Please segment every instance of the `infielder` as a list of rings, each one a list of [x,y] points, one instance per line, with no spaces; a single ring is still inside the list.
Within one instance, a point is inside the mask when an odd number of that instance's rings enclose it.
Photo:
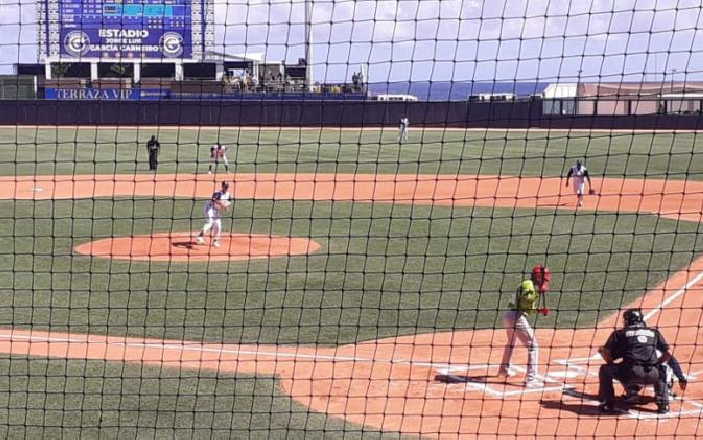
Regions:
[[[545,308],[538,309],[537,306],[541,295],[549,292],[549,282],[551,278],[551,271],[542,265],[536,265],[532,270],[531,279],[523,281],[517,289],[515,303],[509,305],[511,309],[505,312],[503,321],[507,336],[507,343],[505,347],[502,361],[498,372],[498,376],[507,378],[513,375],[510,364],[516,340],[520,340],[528,349],[528,362],[525,386],[529,388],[536,388],[545,385],[538,378],[538,369],[539,347],[533,330],[528,320],[528,316],[537,312],[541,313],[545,316],[549,314],[549,309]]]
[[[592,183],[586,167],[582,165],[581,161],[577,159],[576,165],[570,168],[566,176],[566,183],[565,185],[568,189],[569,183],[569,178],[573,177],[573,189],[578,199],[578,205],[579,207],[583,206],[583,199],[585,187],[585,181],[588,180],[589,187],[592,191]]]
[[[401,143],[406,142],[408,141],[409,129],[409,121],[407,117],[404,116],[400,119],[399,124],[399,133],[398,142]]]
[[[222,212],[228,208],[230,204],[230,195],[228,191],[229,185],[226,181],[221,182],[221,190],[214,193],[209,201],[204,205],[204,215],[208,219],[198,235],[196,240],[198,244],[205,244],[204,235],[213,229],[213,237],[212,246],[219,248],[222,229],[222,225],[221,220]]]
[[[215,166],[215,174],[219,165],[221,159],[224,163],[225,171],[228,172],[229,164],[228,159],[226,155],[227,146],[219,144],[214,144],[210,149],[210,162],[208,172],[208,174],[212,174],[213,162]]]

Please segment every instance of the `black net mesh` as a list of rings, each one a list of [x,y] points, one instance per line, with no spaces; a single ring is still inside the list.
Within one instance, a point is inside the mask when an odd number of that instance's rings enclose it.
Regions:
[[[698,131],[702,103],[700,1],[474,1],[0,0],[0,304],[0,438],[565,438],[700,437],[700,356],[703,184]],[[622,312],[638,307],[646,325],[610,336],[623,326]]]

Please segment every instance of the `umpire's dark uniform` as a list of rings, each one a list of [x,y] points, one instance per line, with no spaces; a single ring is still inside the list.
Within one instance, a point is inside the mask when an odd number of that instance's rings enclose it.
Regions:
[[[600,367],[599,374],[600,385],[599,396],[602,403],[601,410],[606,412],[615,411],[614,398],[613,379],[617,379],[624,385],[635,383],[643,385],[654,385],[658,412],[663,413],[668,412],[668,397],[665,368],[661,363],[669,359],[669,345],[657,329],[647,327],[641,311],[634,309],[625,312],[624,317],[626,327],[615,331],[611,334],[601,352],[608,363]],[[618,359],[622,359],[621,363],[612,363]],[[657,352],[662,353],[661,357]]]
[[[156,171],[158,167],[158,156],[160,145],[153,134],[151,138],[147,144],[147,148],[149,156],[149,170]]]

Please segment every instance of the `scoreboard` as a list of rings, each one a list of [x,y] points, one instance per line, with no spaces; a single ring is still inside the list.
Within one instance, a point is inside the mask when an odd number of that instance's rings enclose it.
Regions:
[[[202,59],[206,47],[211,46],[213,38],[212,25],[214,13],[211,0],[42,0],[40,4],[40,58],[60,59],[88,58],[133,59]]]

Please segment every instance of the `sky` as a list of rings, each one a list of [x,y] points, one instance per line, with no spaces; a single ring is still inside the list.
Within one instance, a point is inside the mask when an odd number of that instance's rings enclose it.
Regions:
[[[347,79],[363,65],[367,66],[369,79],[374,82],[399,81],[584,81],[703,80],[703,9],[700,0],[309,0],[313,3],[314,75],[317,81],[335,82]],[[304,0],[214,0],[216,50],[236,54],[264,54],[265,59],[292,62],[304,56]],[[11,73],[13,63],[36,62],[37,22],[35,0],[0,0],[0,73]]]

